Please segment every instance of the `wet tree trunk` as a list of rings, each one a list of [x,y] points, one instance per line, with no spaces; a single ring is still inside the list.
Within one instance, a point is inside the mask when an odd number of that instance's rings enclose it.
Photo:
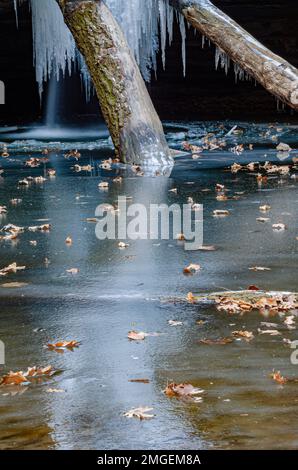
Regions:
[[[153,105],[136,62],[128,46],[121,29],[111,13],[102,0],[57,0],[64,16],[65,21],[73,35],[77,45],[83,56],[89,69],[97,94],[102,112],[109,129],[116,151],[117,156],[124,162],[151,166],[172,164],[172,158],[164,134],[162,125]]]
[[[274,95],[279,99],[294,109],[298,111],[298,70],[286,61],[265,47],[227,15],[217,8],[208,0],[170,0],[170,4],[180,11],[191,25],[201,33],[207,37],[232,59],[236,64],[244,70],[264,87],[268,91]]]

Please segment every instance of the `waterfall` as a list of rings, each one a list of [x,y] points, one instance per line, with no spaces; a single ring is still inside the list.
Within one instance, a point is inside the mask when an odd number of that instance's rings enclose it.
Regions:
[[[41,97],[46,83],[53,74],[59,82],[60,72],[63,77],[68,69],[71,75],[74,63],[79,69],[86,93],[86,98],[90,98],[90,90],[91,84],[90,77],[83,59],[76,48],[74,40],[64,21],[61,11],[55,0],[29,0],[32,14],[33,48],[36,77]],[[139,65],[145,81],[150,81],[152,70],[157,71],[157,54],[161,47],[163,63],[165,67],[165,51],[168,37],[169,45],[172,41],[173,33],[174,10],[169,4],[168,0],[109,0],[104,0],[121,26],[127,39],[129,45]],[[185,44],[186,31],[183,15],[177,14],[182,38],[183,58],[183,69],[185,74],[186,63]],[[17,6],[25,0],[14,0],[16,15],[18,19]]]
[[[57,81],[56,77],[52,76],[50,79],[48,88],[45,113],[45,124],[49,129],[53,128],[59,124],[58,106],[59,94],[59,81]]]
[[[17,29],[18,27],[18,0],[14,0],[14,6],[15,14]]]

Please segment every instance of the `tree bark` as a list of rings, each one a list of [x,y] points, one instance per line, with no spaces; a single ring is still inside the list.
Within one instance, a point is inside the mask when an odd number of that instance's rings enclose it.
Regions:
[[[64,16],[65,21],[73,35],[77,45],[85,60],[90,72],[103,115],[110,131],[117,155],[123,162],[149,166],[162,165],[166,166],[172,164],[172,157],[166,141],[162,125],[154,107],[136,62],[131,52],[121,29],[114,17],[102,0],[57,0]]]
[[[265,89],[292,108],[298,111],[298,70],[289,63],[265,47],[227,15],[215,6],[208,0],[170,0],[170,4],[180,11],[191,25],[201,33],[207,37],[223,51],[237,64],[264,87]]]

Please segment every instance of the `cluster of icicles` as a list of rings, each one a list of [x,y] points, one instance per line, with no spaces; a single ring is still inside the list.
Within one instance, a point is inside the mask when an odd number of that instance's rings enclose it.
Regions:
[[[174,21],[176,17],[180,27],[182,42],[183,73],[186,74],[186,30],[184,17],[171,7],[168,0],[104,0],[121,26],[130,47],[134,54],[143,76],[146,81],[150,81],[152,70],[156,72],[157,68],[157,53],[161,50],[163,66],[165,67],[166,57],[166,45],[172,43]],[[73,38],[65,23],[60,9],[55,0],[27,0],[30,4],[32,17],[34,63],[40,96],[42,96],[44,85],[53,75],[57,80],[67,72],[71,75],[74,70],[79,70],[86,93],[86,100],[90,100],[91,88],[91,79],[83,58],[77,49]],[[216,46],[215,57],[216,70],[220,64],[227,74],[230,66],[230,58]],[[236,83],[238,79],[249,79],[249,76],[236,64],[234,68]],[[14,0],[17,25],[18,23],[18,6],[26,0]],[[205,39],[203,35],[202,40],[202,47],[204,47]]]
[[[55,0],[28,0],[31,9],[32,17],[34,63],[36,72],[36,77],[41,97],[46,83],[53,75],[57,80],[67,72],[71,74],[74,69],[79,69],[88,100],[90,96],[91,82],[87,68],[83,59],[76,47],[73,37],[64,22],[63,16]],[[130,47],[134,54],[143,76],[146,81],[150,81],[151,71],[157,69],[157,53],[161,49],[163,63],[165,67],[165,53],[167,42],[171,44],[173,36],[173,26],[176,13],[167,0],[104,0],[121,26]],[[178,13],[177,15],[182,37],[183,70],[185,75],[186,67],[186,55],[185,51],[186,33],[184,17]],[[18,23],[18,6],[27,0],[14,0],[17,25]]]

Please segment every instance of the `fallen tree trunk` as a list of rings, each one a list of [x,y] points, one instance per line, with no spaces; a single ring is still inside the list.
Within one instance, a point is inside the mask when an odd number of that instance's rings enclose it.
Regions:
[[[232,59],[236,64],[244,70],[267,90],[292,108],[298,111],[298,70],[286,61],[265,47],[227,15],[215,6],[208,0],[170,0],[170,4],[181,12],[189,23],[201,33],[207,37]]]
[[[90,72],[103,115],[110,131],[117,155],[123,162],[144,165],[167,165],[172,164],[171,154],[165,138],[162,125],[154,107],[136,62],[130,50],[120,27],[102,0],[57,0],[63,14],[66,23],[72,33],[77,45],[85,60]]]

